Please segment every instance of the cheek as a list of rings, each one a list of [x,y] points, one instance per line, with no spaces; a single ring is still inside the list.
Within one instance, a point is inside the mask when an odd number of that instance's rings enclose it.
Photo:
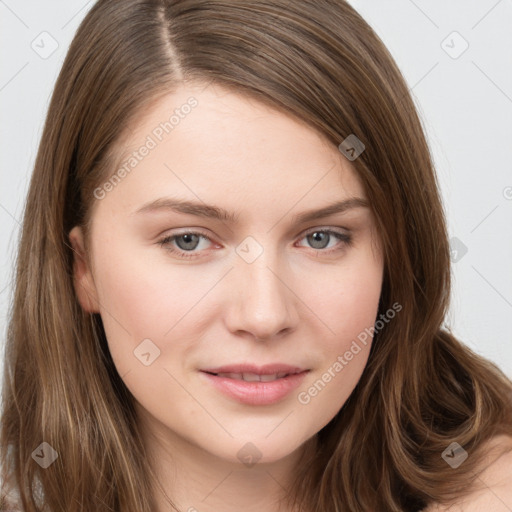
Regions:
[[[134,357],[134,351],[144,339],[151,339],[164,354],[164,343],[173,340],[173,352],[180,351],[186,339],[190,339],[190,333],[184,332],[186,328],[191,329],[186,316],[194,313],[193,307],[214,284],[214,276],[199,279],[197,274],[180,266],[162,265],[161,258],[158,264],[141,255],[137,255],[135,251],[121,251],[115,243],[111,243],[103,258],[96,266],[95,279],[97,286],[101,315],[111,354],[121,374],[134,366],[138,367],[139,363]]]
[[[310,303],[315,309],[322,322],[330,328],[322,330],[328,334],[319,339],[319,348],[323,354],[321,366],[317,368],[297,394],[297,401],[303,409],[311,414],[312,422],[311,429],[319,429],[326,425],[342,407],[359,381],[367,362],[372,342],[374,327],[377,315],[382,281],[382,265],[369,251],[346,260],[345,264],[339,268],[337,273],[332,273],[323,282],[324,293],[315,293],[309,292]]]
[[[317,266],[315,271],[303,272],[309,278],[300,280],[301,286],[297,291],[313,314],[317,317],[322,334],[323,346],[326,352],[345,351],[353,339],[366,329],[374,325],[378,310],[378,305],[381,292],[383,269],[381,261],[374,257],[369,245],[366,250],[351,251],[337,266],[327,266],[319,271]]]

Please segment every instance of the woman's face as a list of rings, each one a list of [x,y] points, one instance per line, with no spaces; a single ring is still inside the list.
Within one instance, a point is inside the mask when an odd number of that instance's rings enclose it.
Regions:
[[[292,453],[334,418],[355,387],[367,362],[381,289],[383,265],[379,239],[365,193],[350,161],[308,125],[250,99],[213,85],[203,90],[187,85],[154,104],[120,146],[120,164],[94,192],[89,262],[77,256],[84,249],[81,228],[75,227],[69,235],[75,249],[75,287],[83,309],[100,313],[116,369],[135,399],[139,415],[162,442],[186,443],[230,462],[273,462]],[[314,214],[333,204],[352,200],[343,210]],[[220,368],[230,365],[252,365],[247,368]]]

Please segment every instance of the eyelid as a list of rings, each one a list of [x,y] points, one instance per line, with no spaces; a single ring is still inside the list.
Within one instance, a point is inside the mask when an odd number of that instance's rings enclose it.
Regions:
[[[306,229],[306,230],[302,232],[299,236],[303,237],[315,232],[322,232],[324,231],[335,232],[342,235],[346,234],[348,236],[350,231],[346,228],[331,226],[319,226],[321,227],[314,226],[316,227]],[[341,230],[347,231],[346,232],[346,233],[342,231]]]

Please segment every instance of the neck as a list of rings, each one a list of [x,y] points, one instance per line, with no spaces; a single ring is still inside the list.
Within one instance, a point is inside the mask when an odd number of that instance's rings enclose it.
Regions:
[[[157,512],[174,512],[178,510],[185,512],[238,512],[242,510],[249,512],[296,512],[286,506],[284,499],[288,493],[297,468],[304,462],[304,456],[316,447],[316,436],[285,457],[273,462],[250,464],[225,459],[192,443],[161,425],[153,424],[144,426],[144,440],[157,481],[154,486],[156,499]]]

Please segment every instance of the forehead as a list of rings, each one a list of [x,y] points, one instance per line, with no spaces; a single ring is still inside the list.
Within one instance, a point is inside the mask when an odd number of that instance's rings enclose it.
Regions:
[[[291,115],[271,107],[246,95],[212,84],[206,87],[188,84],[156,100],[126,129],[117,145],[116,167],[111,172],[123,169],[122,178],[106,199],[113,201],[115,196],[134,207],[167,194],[224,205],[229,209],[230,197],[234,202],[231,209],[239,210],[240,205],[262,207],[267,205],[292,207],[300,201],[306,210],[308,206],[317,206],[319,197],[329,203],[349,197],[365,197],[365,191],[351,163],[317,130]]]

